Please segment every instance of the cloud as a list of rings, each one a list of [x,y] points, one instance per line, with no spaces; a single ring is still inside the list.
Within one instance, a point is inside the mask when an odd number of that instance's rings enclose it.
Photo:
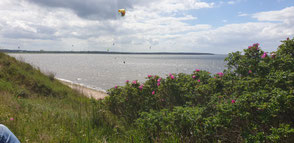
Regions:
[[[293,24],[294,22],[294,6],[290,7],[288,7],[282,10],[278,11],[261,12],[259,13],[254,14],[253,17],[254,18],[258,19],[260,21],[278,21],[282,22],[286,24]]]
[[[232,5],[242,2],[244,0],[231,0],[227,2],[227,4]]]
[[[236,3],[236,1],[227,1],[229,2],[227,3],[232,5]]]
[[[278,11],[270,11],[253,14],[252,18],[257,19],[257,22],[248,22],[235,24],[228,21],[224,26],[214,27],[209,24],[191,24],[191,21],[202,20],[194,15],[185,12],[190,11],[197,12],[197,9],[215,7],[214,3],[208,3],[196,0],[176,0],[126,1],[127,13],[125,17],[119,16],[115,7],[113,12],[95,10],[95,8],[100,8],[104,9],[111,5],[112,2],[119,2],[114,0],[105,1],[103,7],[99,6],[103,3],[99,0],[86,2],[79,0],[70,0],[60,1],[54,0],[50,1],[40,0],[0,0],[0,47],[14,48],[19,45],[24,48],[35,50],[43,49],[46,50],[105,50],[109,48],[112,51],[148,51],[201,52],[226,53],[242,49],[253,43],[258,42],[268,51],[273,50],[280,44],[279,41],[288,36],[294,35],[293,7],[289,7]],[[74,9],[78,4],[82,6],[78,9]],[[152,50],[148,49],[152,45]],[[119,4],[118,7],[125,5]],[[89,9],[84,11],[83,9]]]
[[[240,12],[238,12],[238,16],[243,17],[249,16],[249,14]]]
[[[117,17],[117,10],[121,8],[132,9],[133,5],[134,5],[134,1],[130,0],[85,0],[87,1],[79,0],[31,0],[27,0],[33,3],[40,4],[38,5],[54,8],[66,8],[71,10],[77,14],[78,16],[89,19],[116,19]]]
[[[173,12],[183,10],[195,9],[212,7],[214,3],[208,3],[197,0],[188,0],[184,1],[178,0],[161,0],[157,1],[153,0],[145,1],[123,0],[86,0],[88,1],[79,0],[26,0],[32,3],[47,7],[56,8],[64,8],[69,9],[76,13],[80,17],[93,20],[117,19],[119,18],[118,9],[125,8],[123,9],[131,10],[135,7],[148,7],[147,11],[154,10],[164,12]]]

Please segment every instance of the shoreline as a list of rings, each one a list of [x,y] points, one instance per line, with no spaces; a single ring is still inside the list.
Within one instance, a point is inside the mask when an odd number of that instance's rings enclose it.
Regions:
[[[98,90],[91,88],[78,84],[72,82],[67,80],[55,78],[59,81],[65,85],[77,91],[85,96],[89,98],[93,98],[97,100],[103,99],[107,96],[109,96],[106,92],[99,90]]]

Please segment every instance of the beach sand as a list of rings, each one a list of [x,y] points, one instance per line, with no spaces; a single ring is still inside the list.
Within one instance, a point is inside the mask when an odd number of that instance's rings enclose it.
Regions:
[[[102,91],[97,90],[93,89],[77,84],[70,82],[69,82],[62,80],[58,80],[62,83],[66,85],[75,90],[76,90],[82,94],[90,98],[93,98],[97,100],[102,99],[103,99],[107,96],[109,96],[108,94]]]

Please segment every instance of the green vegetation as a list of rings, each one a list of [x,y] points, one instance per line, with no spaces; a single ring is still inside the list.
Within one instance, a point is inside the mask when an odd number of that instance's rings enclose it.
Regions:
[[[138,127],[142,134],[142,140],[145,142],[149,141],[158,142],[294,142],[294,50],[294,40],[286,39],[276,52],[273,52],[269,55],[260,49],[259,44],[255,44],[245,49],[243,53],[239,52],[232,53],[226,58],[228,69],[223,72],[212,75],[208,72],[197,69],[191,74],[171,74],[164,79],[157,76],[148,75],[148,80],[143,84],[136,82],[128,83],[123,87],[116,87],[109,90],[110,96],[105,99],[105,104],[111,112],[132,125]]]
[[[103,100],[97,101],[84,97],[54,79],[54,74],[44,75],[40,71],[25,63],[16,60],[4,54],[0,54],[0,122],[8,126],[22,142],[289,142],[294,141],[294,40],[286,39],[276,52],[268,54],[261,50],[257,43],[242,52],[232,53],[226,58],[228,69],[214,75],[206,71],[196,69],[192,74],[170,74],[165,78],[149,75],[146,82],[142,83],[135,81],[131,82],[127,81],[125,86],[116,86],[108,91],[110,96]]]
[[[54,74],[45,75],[40,72],[40,70],[34,68],[30,65],[17,60],[2,53],[0,53],[0,123],[4,124],[10,128],[22,142],[45,142],[43,143],[54,142],[104,142],[104,140],[110,140],[109,137],[113,136],[112,129],[110,129],[106,126],[102,127],[100,126],[102,122],[98,120],[96,113],[100,110],[98,105],[100,101],[95,101],[87,98],[74,91],[53,78]],[[105,121],[103,124],[108,125]],[[115,140],[114,136],[111,140]]]

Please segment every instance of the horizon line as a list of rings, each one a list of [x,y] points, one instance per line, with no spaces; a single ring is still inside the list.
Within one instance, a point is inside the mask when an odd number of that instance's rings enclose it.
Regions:
[[[4,49],[0,49],[0,52],[9,53],[40,53],[45,53],[68,54],[102,54],[152,54],[158,54],[175,55],[216,55],[213,53],[209,53],[191,52],[127,52],[109,51],[46,51],[42,50],[38,51],[32,50],[16,50]]]

